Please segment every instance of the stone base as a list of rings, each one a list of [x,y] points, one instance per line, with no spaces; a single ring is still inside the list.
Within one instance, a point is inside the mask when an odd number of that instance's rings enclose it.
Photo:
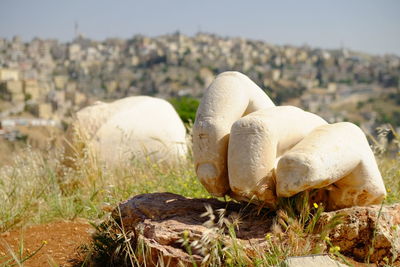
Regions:
[[[276,214],[267,210],[257,210],[253,205],[245,205],[234,202],[223,202],[216,199],[192,199],[170,193],[140,194],[118,205],[120,215],[117,208],[112,214],[121,223],[126,231],[131,231],[135,233],[134,238],[136,243],[141,239],[150,250],[151,260],[154,264],[161,260],[170,263],[172,267],[180,261],[187,264],[200,263],[204,258],[201,248],[193,248],[189,254],[184,242],[185,238],[192,240],[199,240],[206,235],[214,235],[215,231],[210,231],[211,226],[220,229],[218,233],[228,239],[228,228],[218,227],[218,210],[224,209],[224,217],[233,222],[241,213],[240,222],[235,230],[237,241],[247,251],[251,254],[251,250],[265,248],[267,234],[273,231],[273,224]],[[389,260],[395,252],[400,254],[400,230],[397,226],[400,222],[400,203],[389,206],[383,206],[379,219],[377,220],[380,206],[356,207],[330,212],[323,212],[318,225],[325,225],[334,215],[341,214],[343,223],[337,226],[329,234],[332,244],[339,247],[342,254],[361,262],[365,261],[370,250],[370,262],[381,262],[386,256]],[[213,211],[205,216],[206,206],[210,206]],[[211,213],[215,214],[214,225],[209,221]],[[374,241],[374,251],[369,249]]]

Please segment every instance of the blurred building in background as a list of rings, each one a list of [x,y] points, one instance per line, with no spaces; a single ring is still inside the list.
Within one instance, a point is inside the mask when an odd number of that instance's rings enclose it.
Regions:
[[[331,50],[303,47],[272,45],[266,42],[239,38],[226,38],[211,34],[199,33],[192,37],[177,33],[150,38],[146,36],[136,35],[129,39],[119,39],[113,38],[102,41],[94,41],[79,35],[70,43],[62,43],[56,40],[34,39],[24,44],[18,36],[10,40],[0,38],[0,120],[12,117],[24,116],[49,119],[68,124],[72,113],[95,100],[111,100],[132,95],[152,95],[168,99],[185,96],[200,98],[206,88],[218,73],[229,70],[241,71],[257,83],[278,105],[291,104],[319,114],[330,122],[349,120],[359,125],[369,133],[373,133],[376,127],[385,123],[390,123],[395,127],[400,127],[400,57],[393,55],[375,56],[343,49]]]

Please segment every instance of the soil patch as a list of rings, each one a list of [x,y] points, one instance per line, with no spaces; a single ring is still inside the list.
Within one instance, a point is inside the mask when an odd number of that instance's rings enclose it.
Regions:
[[[24,262],[24,266],[74,266],[82,260],[82,255],[79,254],[79,247],[90,242],[92,227],[89,223],[83,220],[77,220],[73,221],[60,221],[47,224],[30,226],[22,229],[4,233],[0,235],[0,265],[4,264],[4,258],[9,259],[10,255],[9,248],[18,256],[21,245],[21,241],[23,241],[24,255],[25,257],[39,248],[44,244],[36,255]]]

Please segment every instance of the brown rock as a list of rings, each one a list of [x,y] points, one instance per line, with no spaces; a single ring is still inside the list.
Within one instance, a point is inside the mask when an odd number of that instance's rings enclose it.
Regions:
[[[400,254],[400,204],[398,203],[393,205],[381,207],[377,205],[366,207],[355,207],[324,213],[321,217],[320,223],[323,224],[336,215],[341,214],[343,223],[339,225],[330,233],[330,237],[333,243],[341,248],[340,252],[359,261],[366,261],[369,253],[370,262],[376,262],[381,260],[385,257],[390,258],[394,255]]]
[[[253,242],[255,244],[265,241],[265,234],[270,231],[273,219],[272,214],[264,214],[256,215],[253,208],[247,212],[243,205],[233,202],[223,202],[216,199],[192,199],[170,193],[156,193],[152,194],[145,194],[136,196],[120,204],[119,208],[123,225],[126,231],[140,232],[140,237],[151,249],[154,261],[157,260],[158,255],[162,255],[164,262],[176,263],[179,261],[190,263],[194,261],[200,263],[204,256],[200,251],[192,251],[192,255],[187,254],[185,246],[181,243],[185,231],[191,240],[199,240],[209,230],[211,226],[207,227],[206,223],[210,217],[201,215],[206,212],[206,206],[210,206],[214,212],[220,209],[225,209],[225,216],[233,221],[239,212],[246,213],[247,218],[242,216],[240,227],[236,234],[239,241]],[[114,218],[119,216],[114,211]],[[217,223],[218,219],[217,217],[214,222]]]
[[[160,260],[173,266],[181,262],[189,265],[201,262],[206,254],[203,247],[194,247],[189,254],[185,243],[185,237],[191,241],[202,240],[208,235],[214,235],[216,231],[228,239],[228,227],[218,227],[218,210],[224,209],[224,217],[231,222],[238,218],[240,212],[239,227],[235,229],[238,243],[251,255],[251,250],[265,247],[265,235],[271,231],[275,214],[263,210],[259,212],[253,207],[233,202],[224,202],[214,199],[192,199],[170,193],[140,194],[118,205],[120,214],[115,210],[113,214],[113,218],[120,218],[119,222],[123,225],[125,231],[132,231],[135,237],[133,242],[143,241],[149,249],[153,264]],[[342,253],[348,256],[362,261],[366,259],[373,237],[379,209],[379,206],[357,207],[323,213],[319,222],[321,226],[337,214],[342,214],[344,222],[333,230],[330,235],[333,245],[340,246]],[[393,251],[400,252],[399,240],[395,235],[399,236],[399,228],[393,226],[400,224],[400,204],[383,207],[375,233],[375,249],[369,259],[374,262],[382,260],[385,256],[390,257]],[[207,212],[206,205],[214,211],[204,216]],[[212,224],[210,220],[210,214],[215,217]]]

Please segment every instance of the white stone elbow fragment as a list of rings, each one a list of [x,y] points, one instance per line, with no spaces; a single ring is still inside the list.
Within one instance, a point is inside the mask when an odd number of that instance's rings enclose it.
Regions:
[[[164,162],[171,164],[178,162],[187,153],[186,138],[186,131],[183,123],[174,109],[167,101],[157,98],[145,96],[135,96],[118,100],[111,103],[100,103],[83,109],[77,112],[75,121],[71,127],[78,130],[84,140],[86,147],[99,159],[109,165],[113,165],[129,162],[133,160],[145,161],[149,158],[154,161],[159,162]]]
[[[193,153],[196,172],[199,179],[209,192],[216,196],[224,196],[229,190],[229,185],[227,173],[227,154],[229,135],[232,124],[240,118],[252,112],[262,109],[275,106],[270,99],[257,85],[246,76],[238,72],[224,72],[216,77],[205,93],[202,99],[196,115],[196,119],[193,128]]]
[[[386,192],[383,181],[372,151],[364,134],[360,128],[353,124],[346,122],[333,124],[320,126],[313,131],[289,151],[282,156],[278,163],[276,173],[276,187],[277,195],[281,197],[288,197],[305,190],[323,188],[331,185],[327,191],[328,195],[328,209],[336,209],[354,206],[361,206],[374,204],[378,204],[384,199]]]
[[[280,106],[260,110],[252,113],[240,119],[233,124],[229,141],[228,158],[229,182],[232,192],[231,196],[239,200],[249,200],[253,198],[274,207],[276,200],[274,170],[277,159],[299,142],[313,130],[319,126],[328,124],[325,120],[316,115],[291,106]]]

